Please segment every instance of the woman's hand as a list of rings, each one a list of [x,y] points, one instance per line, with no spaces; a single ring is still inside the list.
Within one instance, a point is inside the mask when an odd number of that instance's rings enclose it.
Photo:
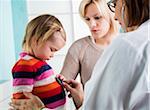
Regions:
[[[74,102],[77,109],[81,107],[83,102],[84,94],[82,84],[74,80],[67,80],[63,82],[64,86],[67,90],[68,91],[69,91],[72,97]]]
[[[40,99],[36,96],[31,93],[26,93],[25,91],[24,95],[30,99],[12,99],[12,103],[11,101],[10,106],[13,107],[8,110],[39,110],[44,107],[44,105]]]

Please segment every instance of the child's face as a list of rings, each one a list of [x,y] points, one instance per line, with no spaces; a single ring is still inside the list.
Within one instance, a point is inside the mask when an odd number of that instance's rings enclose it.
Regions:
[[[34,56],[42,60],[47,60],[51,59],[54,55],[55,52],[59,50],[65,45],[65,41],[62,37],[59,31],[55,31],[57,32],[54,32],[53,36],[51,37],[53,38],[51,38],[42,44],[39,45],[39,44],[32,46]]]

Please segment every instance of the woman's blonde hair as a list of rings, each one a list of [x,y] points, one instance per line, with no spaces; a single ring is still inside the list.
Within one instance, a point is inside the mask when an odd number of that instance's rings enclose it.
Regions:
[[[87,6],[88,6],[92,3],[94,3],[97,7],[99,10],[100,14],[102,14],[102,16],[103,16],[110,21],[110,28],[109,32],[112,33],[117,33],[118,31],[118,25],[116,21],[114,20],[114,16],[111,14],[113,14],[109,9],[107,5],[107,1],[105,0],[82,0],[79,7],[79,13],[82,19],[83,18],[85,21],[84,17],[85,19],[86,10]]]
[[[33,37],[35,40],[36,38],[36,42],[38,42],[40,40],[41,43],[43,43],[49,39],[51,36],[52,38],[53,33],[57,31],[60,31],[61,35],[66,42],[66,34],[64,29],[60,21],[54,16],[47,14],[43,14],[45,15],[41,15],[35,18],[29,22],[26,28],[26,31],[23,42],[22,41],[22,46],[24,51],[30,52],[32,51],[31,46]]]

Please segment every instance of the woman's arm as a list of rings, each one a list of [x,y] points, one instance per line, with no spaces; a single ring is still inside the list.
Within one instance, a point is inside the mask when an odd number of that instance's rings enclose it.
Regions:
[[[78,47],[76,41],[75,44],[74,42],[70,48],[69,48],[68,52],[64,61],[63,67],[60,74],[62,74],[65,78],[69,80],[70,79],[75,79],[78,74],[80,71],[80,65],[81,67],[79,59],[80,54],[79,56],[80,50]]]

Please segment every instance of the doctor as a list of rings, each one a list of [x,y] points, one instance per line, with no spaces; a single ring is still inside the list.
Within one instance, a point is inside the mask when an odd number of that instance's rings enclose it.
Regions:
[[[101,58],[97,62],[94,69],[90,80],[86,83],[85,88],[85,93],[83,93],[83,89],[80,83],[79,83],[74,80],[69,80],[64,83],[65,88],[70,92],[75,103],[77,109],[82,108],[85,110],[149,110],[150,96],[150,76],[148,73],[148,68],[150,68],[150,64],[148,65],[150,61],[150,35],[148,35],[150,31],[148,25],[150,25],[149,14],[149,0],[113,0],[108,3],[108,6],[112,12],[115,12],[115,18],[126,32],[121,34],[116,38],[104,52]],[[32,102],[40,103],[37,97],[29,94],[25,94],[34,100],[29,100]]]

